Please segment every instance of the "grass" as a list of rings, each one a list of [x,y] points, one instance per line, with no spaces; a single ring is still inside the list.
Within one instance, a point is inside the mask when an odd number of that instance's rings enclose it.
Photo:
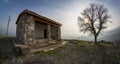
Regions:
[[[90,42],[79,41],[76,45],[76,47],[69,47],[69,45],[66,45],[62,47],[58,48],[54,50],[48,51],[39,51],[34,53],[37,54],[38,54],[42,56],[47,55],[53,56],[59,58],[63,58],[68,55],[73,53],[77,54],[81,54],[81,52],[84,53],[93,48],[94,44],[88,43]],[[69,44],[68,42],[67,44]]]
[[[109,48],[113,48],[114,46],[111,44],[105,43],[101,43],[102,46]]]
[[[12,58],[8,56],[5,54],[9,52],[7,52],[4,54],[5,51],[3,52],[4,51],[2,50],[10,51],[6,49],[9,48],[11,46],[12,48],[11,43],[11,39],[14,37],[8,36],[0,36],[0,63],[1,63],[6,60],[9,59],[10,59]]]
[[[54,50],[48,51],[39,51],[34,53],[37,58],[36,60],[34,59],[32,60],[37,61],[41,61],[45,63],[43,64],[47,64],[50,62],[53,64],[68,64],[66,63],[73,64],[120,64],[120,46],[116,46],[108,43],[103,42],[105,43],[100,43],[100,45],[97,45],[91,42],[86,41],[72,40],[68,40],[68,43],[65,45]],[[13,37],[0,37],[0,45],[4,43],[10,44],[11,43],[10,40],[11,38],[15,38]],[[8,57],[4,57],[3,54],[3,52],[2,54],[0,50],[0,62],[2,62],[7,59],[8,59]],[[20,57],[24,58],[26,56],[22,56],[21,54],[19,54],[15,56],[19,58]],[[33,64],[30,60],[28,60],[29,64],[31,62],[31,64]],[[48,63],[46,63],[44,62],[48,62]],[[1,51],[1,46],[0,49]],[[49,62],[48,61],[49,59]]]
[[[62,54],[61,50],[65,48],[66,47],[61,47],[54,50],[48,51],[39,51],[34,53],[34,54],[38,54],[42,56],[45,55],[56,56],[54,57],[60,58],[64,58],[65,54]]]
[[[10,59],[9,57],[3,55],[0,49],[0,64],[2,64],[3,61]]]
[[[55,57],[55,59],[57,59],[65,61],[71,60],[70,63],[81,62],[83,62],[85,64],[119,64],[120,62],[120,51],[117,50],[120,50],[111,44],[107,43],[101,43],[101,45],[97,45],[86,41],[69,41],[69,43],[68,43],[64,46],[60,48],[55,49],[55,50],[44,52],[45,51],[41,51],[34,53],[40,55],[40,57],[43,57],[47,55],[48,56]],[[79,61],[76,60],[80,59],[79,60]]]

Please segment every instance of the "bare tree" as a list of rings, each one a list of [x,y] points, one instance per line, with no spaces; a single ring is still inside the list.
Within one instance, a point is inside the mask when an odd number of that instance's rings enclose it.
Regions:
[[[107,22],[109,21],[110,15],[108,13],[108,9],[103,6],[104,5],[96,4],[90,4],[90,7],[86,8],[81,14],[82,15],[78,17],[78,23],[80,30],[81,31],[85,33],[88,32],[94,36],[95,43],[97,44],[97,38],[99,34],[100,34],[103,29],[107,28]]]

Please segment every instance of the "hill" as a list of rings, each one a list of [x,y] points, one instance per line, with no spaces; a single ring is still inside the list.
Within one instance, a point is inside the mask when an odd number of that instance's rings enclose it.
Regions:
[[[109,31],[108,31],[102,34],[104,35],[101,37],[100,36],[100,40],[113,41],[120,40],[120,27],[117,28]]]
[[[1,37],[4,35],[0,34],[0,38]]]
[[[113,34],[103,37],[106,41],[116,41],[120,40],[120,32],[118,33]]]

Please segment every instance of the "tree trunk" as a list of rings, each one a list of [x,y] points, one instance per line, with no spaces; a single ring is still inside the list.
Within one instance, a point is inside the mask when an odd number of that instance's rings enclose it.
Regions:
[[[97,36],[94,36],[95,44],[97,44]]]

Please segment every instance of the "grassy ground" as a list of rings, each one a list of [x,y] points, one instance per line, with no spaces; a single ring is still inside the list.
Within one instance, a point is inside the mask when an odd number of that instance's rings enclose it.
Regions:
[[[7,59],[11,59],[12,56],[14,56],[13,48],[13,44],[11,42],[11,38],[12,38],[14,37],[6,36],[0,36],[0,64],[1,64],[1,62],[5,61]]]
[[[62,47],[60,47],[54,50],[48,51],[40,51],[36,52],[33,54],[25,56],[24,55],[21,59],[24,63],[25,64],[120,64],[120,47],[119,45],[115,45],[106,43],[101,43],[101,45],[97,45],[86,41],[69,40],[68,39],[68,43]],[[9,48],[11,47],[7,46],[12,44],[9,43],[11,43],[10,40],[12,38],[8,37],[4,37],[6,38],[0,38],[0,62],[5,60],[7,58],[2,56],[5,55],[1,52],[5,51],[2,49],[11,49]],[[6,53],[12,54],[13,54],[13,53],[9,51]],[[3,45],[5,44],[3,43],[7,44],[8,44],[8,45]]]
[[[42,64],[120,64],[120,47],[118,46],[114,46],[111,44],[103,43],[100,45],[95,45],[95,44],[83,41],[68,41],[68,42],[65,46],[58,48],[55,50],[45,52],[43,51],[36,52],[34,58],[31,59],[33,60],[26,60],[26,63],[29,64],[35,63],[37,64],[41,63]]]

